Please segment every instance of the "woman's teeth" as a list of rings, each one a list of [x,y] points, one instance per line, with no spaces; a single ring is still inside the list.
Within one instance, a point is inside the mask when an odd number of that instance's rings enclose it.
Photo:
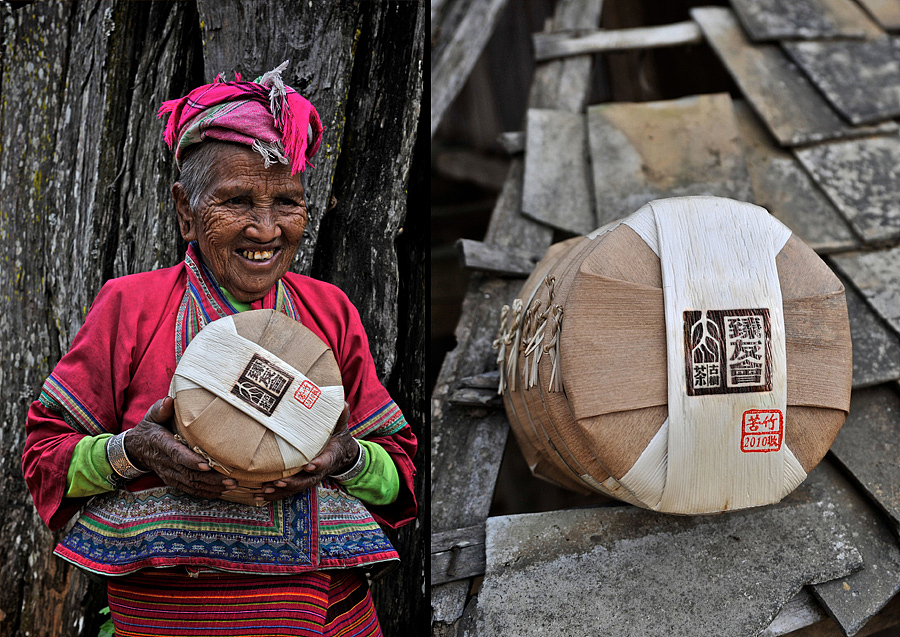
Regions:
[[[274,251],[256,251],[256,252],[244,250],[241,253],[243,257],[249,260],[264,261],[273,257]]]

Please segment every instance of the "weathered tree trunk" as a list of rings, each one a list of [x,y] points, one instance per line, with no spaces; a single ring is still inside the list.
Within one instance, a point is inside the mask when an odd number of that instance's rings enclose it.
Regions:
[[[309,181],[311,222],[295,268],[343,286],[363,316],[380,374],[420,436],[425,413],[423,275],[425,222],[406,218],[407,191],[421,100],[424,8],[421,2],[257,2],[232,0],[140,3],[85,0],[71,3],[0,4],[3,38],[0,119],[0,292],[0,416],[0,547],[0,637],[96,635],[106,601],[103,585],[51,555],[59,534],[49,532],[35,513],[20,473],[25,414],[45,378],[69,345],[99,287],[110,277],[174,265],[184,253],[168,191],[177,174],[156,116],[158,105],[225,71],[237,70],[250,79],[290,58],[286,80],[315,103],[327,129]],[[423,621],[421,524],[394,536],[405,564],[376,586],[376,596],[387,635],[415,634],[414,624]]]
[[[373,592],[386,635],[402,636],[423,633],[429,621],[424,591],[408,584],[424,581],[424,452],[427,442],[424,374],[424,274],[426,222],[424,169],[415,180],[409,179],[415,141],[422,145],[415,151],[421,168],[430,159],[419,124],[424,46],[424,5],[412,2],[387,3],[362,3],[357,52],[348,99],[346,134],[334,181],[335,206],[324,221],[316,248],[313,275],[340,286],[359,308],[381,376],[421,441],[415,465],[419,468],[416,496],[420,506],[418,521],[390,535],[403,560],[399,570],[378,583]],[[423,626],[423,632],[411,631],[411,626]]]

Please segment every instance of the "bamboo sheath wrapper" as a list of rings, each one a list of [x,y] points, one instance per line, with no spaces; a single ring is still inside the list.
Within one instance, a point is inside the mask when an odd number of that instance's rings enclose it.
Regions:
[[[664,430],[667,444],[665,482],[660,481],[659,443],[651,445],[621,482],[627,487],[635,480],[650,507],[664,512],[687,513],[743,508],[777,502],[807,476],[784,441],[787,385],[783,305],[775,259],[792,233],[762,208],[725,199],[680,198],[650,203],[638,216],[652,216],[654,224],[636,224],[643,235],[655,231],[656,241],[648,240],[648,246],[658,245],[665,303],[669,416]]]

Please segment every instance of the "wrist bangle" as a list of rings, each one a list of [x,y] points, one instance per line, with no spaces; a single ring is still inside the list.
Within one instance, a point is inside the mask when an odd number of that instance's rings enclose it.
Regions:
[[[106,451],[107,459],[115,474],[110,476],[114,478],[117,476],[125,480],[129,480],[140,476],[149,472],[140,469],[133,464],[126,454],[124,443],[124,439],[129,430],[127,430],[108,439],[106,446]]]
[[[367,453],[365,447],[358,442],[354,437],[353,441],[357,444],[359,452],[356,462],[350,469],[342,473],[329,476],[334,480],[340,483],[347,482],[359,476],[365,469],[367,462]]]

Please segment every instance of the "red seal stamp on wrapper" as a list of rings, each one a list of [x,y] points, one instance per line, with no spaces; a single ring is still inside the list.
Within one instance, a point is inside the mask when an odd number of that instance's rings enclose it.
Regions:
[[[308,409],[311,409],[321,394],[321,389],[308,380],[304,380],[302,384],[297,389],[294,394],[295,399]]]
[[[752,409],[744,412],[742,418],[741,445],[741,451],[746,453],[779,451],[782,445],[784,432],[784,416],[780,410],[772,409]]]

